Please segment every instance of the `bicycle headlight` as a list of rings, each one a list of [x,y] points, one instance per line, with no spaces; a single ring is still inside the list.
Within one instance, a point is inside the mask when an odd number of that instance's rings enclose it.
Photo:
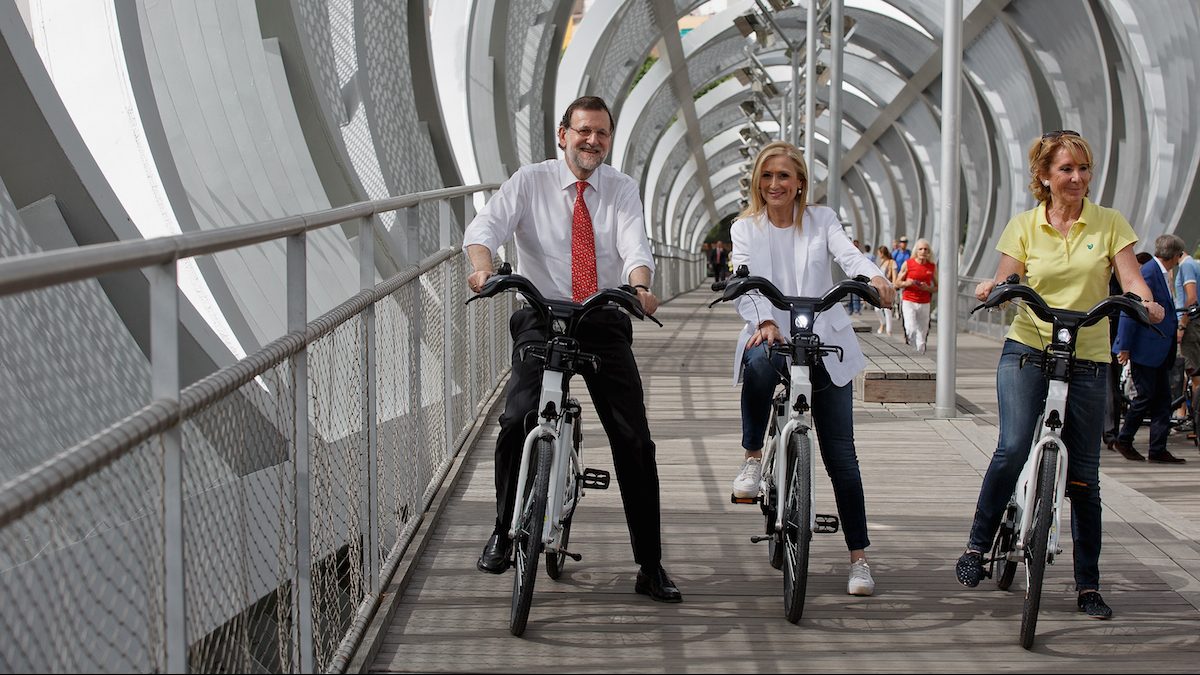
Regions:
[[[557,334],[565,334],[566,330],[566,325],[564,320],[556,318],[552,320],[552,331]]]
[[[809,323],[809,318],[805,315],[798,315],[795,320],[795,325],[797,328],[802,330],[807,328]]]
[[[1066,328],[1061,328],[1058,333],[1058,340],[1063,343],[1069,343],[1071,339],[1070,333]]]

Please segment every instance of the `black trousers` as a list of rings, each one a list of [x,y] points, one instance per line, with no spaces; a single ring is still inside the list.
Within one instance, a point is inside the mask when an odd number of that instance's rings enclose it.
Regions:
[[[644,403],[642,384],[632,349],[632,325],[628,316],[614,308],[593,312],[576,331],[581,351],[600,356],[600,373],[583,375],[610,444],[635,560],[641,566],[656,566],[661,559],[660,506],[659,481],[655,457],[656,449],[650,435]],[[505,409],[501,416],[495,456],[497,511],[496,533],[507,533],[515,504],[520,462],[525,436],[536,425],[543,368],[540,360],[519,361],[519,350],[524,344],[545,342],[549,336],[533,310],[527,308],[515,311],[509,321],[514,344],[512,372],[506,391]]]
[[[1150,424],[1149,456],[1158,456],[1167,450],[1167,443],[1170,427],[1172,394],[1170,386],[1170,373],[1175,361],[1175,350],[1173,348],[1168,358],[1161,366],[1153,367],[1132,363],[1131,371],[1137,395],[1132,401],[1126,414],[1119,438],[1122,442],[1131,443],[1143,419],[1148,416]]]

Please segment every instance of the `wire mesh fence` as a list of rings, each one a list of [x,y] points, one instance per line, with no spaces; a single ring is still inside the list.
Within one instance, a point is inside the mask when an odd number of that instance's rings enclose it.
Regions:
[[[354,637],[358,618],[370,612],[454,458],[512,361],[507,321],[517,302],[511,295],[466,305],[468,260],[458,251],[444,250],[416,267],[353,297],[330,312],[181,392],[178,403],[157,401],[0,486],[0,632],[0,672],[149,672],[170,670],[171,631],[182,628],[187,670],[207,672],[296,672],[308,658],[316,670],[337,669]],[[706,270],[701,258],[658,256],[657,292],[663,300],[699,284]],[[178,502],[182,510],[182,627],[170,622],[170,504]],[[177,488],[166,477],[164,440],[172,428],[181,436],[182,478]]]

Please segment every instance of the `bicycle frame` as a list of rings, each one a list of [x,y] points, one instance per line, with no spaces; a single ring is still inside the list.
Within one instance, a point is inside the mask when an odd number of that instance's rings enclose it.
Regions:
[[[809,417],[809,403],[812,399],[811,366],[804,364],[797,364],[793,358],[790,368],[790,381],[788,385],[788,417],[779,428],[774,444],[769,445],[763,461],[764,466],[773,466],[772,479],[776,488],[775,493],[781,501],[788,492],[787,462],[775,461],[779,457],[786,457],[788,443],[794,433],[808,433],[811,428],[811,421]],[[814,472],[809,471],[810,488],[809,492],[810,506],[810,531],[815,525]],[[775,533],[781,533],[783,529],[783,508],[775,508],[776,514],[774,528]],[[765,475],[761,483],[761,489],[765,499],[769,499],[772,491]],[[811,439],[813,448],[818,447],[815,435]],[[776,425],[781,422],[777,418]],[[801,400],[804,404],[798,405]]]
[[[582,472],[581,447],[574,447],[574,429],[579,420],[580,408],[576,400],[568,398],[567,384],[569,373],[548,367],[543,371],[541,395],[539,402],[539,424],[527,434],[523,446],[516,495],[525,495],[533,455],[532,450],[537,441],[543,439],[550,440],[554,451],[551,469],[552,478],[547,499],[547,511],[541,535],[546,551],[558,553],[560,546],[560,537],[563,521],[571,516],[582,492],[577,497],[569,489],[570,482]],[[509,530],[510,539],[517,536],[523,508],[514,508]]]
[[[1053,442],[1059,449],[1056,466],[1055,496],[1051,519],[1050,539],[1047,547],[1048,563],[1053,563],[1055,557],[1061,550],[1058,545],[1060,529],[1060,515],[1065,494],[1068,448],[1063,442],[1056,426],[1046,423],[1047,420],[1064,420],[1069,386],[1067,381],[1050,379],[1045,407],[1039,421],[1043,429],[1041,436],[1034,441],[1032,448],[1019,476],[1011,502],[1016,506],[1016,538],[1014,549],[1008,553],[1007,559],[1020,562],[1027,545],[1027,538],[1032,522],[1037,474],[1044,448]]]

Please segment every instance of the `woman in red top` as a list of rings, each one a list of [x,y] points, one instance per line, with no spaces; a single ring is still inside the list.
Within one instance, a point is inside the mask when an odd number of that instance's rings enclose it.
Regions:
[[[927,239],[919,239],[916,244],[913,257],[905,262],[899,273],[897,287],[902,290],[902,313],[906,338],[907,342],[919,352],[926,352],[926,342],[930,324],[931,295],[937,291],[936,265],[932,262],[930,245]]]

